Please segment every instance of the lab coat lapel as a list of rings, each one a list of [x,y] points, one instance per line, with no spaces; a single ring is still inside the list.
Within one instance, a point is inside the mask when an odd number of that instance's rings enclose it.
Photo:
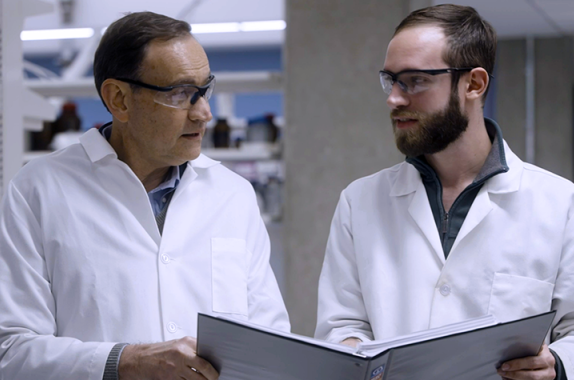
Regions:
[[[209,182],[201,179],[206,177],[200,177],[200,173],[203,173],[211,167],[221,163],[201,154],[198,158],[187,163],[187,167],[171,200],[164,225],[163,236],[168,238],[163,240],[162,247],[165,248],[166,240],[171,242],[176,241],[170,237],[184,236],[191,223],[195,223],[193,216],[197,216],[201,214],[201,203],[206,195],[210,194]]]
[[[405,202],[408,198],[412,197],[408,206],[408,211],[414,222],[418,227],[432,248],[439,261],[444,265],[445,259],[438,231],[428,199],[427,193],[418,170],[412,165],[406,162],[402,162],[389,170],[397,174],[392,176],[393,180],[392,188],[390,194],[391,197],[406,197]]]
[[[94,173],[99,179],[107,194],[117,201],[117,206],[118,210],[127,210],[130,214],[122,214],[121,218],[125,218],[125,223],[129,223],[136,222],[129,218],[132,217],[140,224],[157,246],[159,246],[161,238],[153,212],[145,189],[143,185],[128,165],[118,159],[115,151],[103,136],[96,129],[92,129],[80,137],[80,142],[84,148],[86,153],[94,166]]]
[[[493,207],[486,187],[483,186],[477,195],[461,227],[451,250],[451,253],[455,251],[461,240],[465,238],[473,229],[477,227],[486,216],[492,211]]]
[[[440,262],[444,264],[445,258],[438,231],[430,206],[425,188],[423,182],[419,179],[419,183],[408,210],[410,214],[432,247]]]
[[[213,166],[220,164],[220,162],[213,160],[202,154],[200,154],[196,159],[188,162],[186,169],[183,175],[176,191],[172,199],[172,203],[179,197],[183,190],[188,188],[190,185],[198,176],[196,169],[203,170],[207,169]]]
[[[523,168],[522,162],[510,149],[504,140],[505,155],[507,164],[509,168],[508,172],[498,174],[487,180],[477,195],[465,219],[451,250],[453,253],[461,241],[487,217],[494,207],[491,199],[491,194],[503,194],[519,191]]]
[[[110,176],[109,180],[105,181],[108,192],[114,197],[120,201],[120,204],[126,207],[156,244],[159,248],[161,238],[155,217],[152,210],[150,202],[145,189],[143,185],[133,172],[130,167],[121,161],[117,160],[111,164],[107,170]]]

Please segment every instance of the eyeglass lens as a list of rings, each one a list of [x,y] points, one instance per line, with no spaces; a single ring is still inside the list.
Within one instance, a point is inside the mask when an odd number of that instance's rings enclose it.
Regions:
[[[411,94],[415,94],[426,90],[436,81],[436,77],[422,72],[406,72],[404,73],[400,73],[396,78],[396,82],[402,91]],[[380,79],[383,90],[386,94],[390,95],[392,91],[392,87],[395,82],[390,74],[382,72],[380,75]]]
[[[188,109],[198,101],[200,96],[202,96],[207,100],[209,100],[213,92],[215,81],[213,80],[207,88],[185,87],[177,87],[170,91],[166,92],[157,92],[154,99],[157,103],[176,108],[181,108]]]

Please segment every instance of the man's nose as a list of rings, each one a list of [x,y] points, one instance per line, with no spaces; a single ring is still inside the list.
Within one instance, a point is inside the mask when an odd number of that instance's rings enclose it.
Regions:
[[[398,83],[394,83],[391,88],[391,92],[388,96],[387,100],[387,104],[389,108],[394,109],[405,106],[409,105],[409,100],[407,94],[399,87]]]
[[[210,108],[209,101],[202,96],[196,101],[196,103],[191,105],[188,113],[190,120],[195,121],[200,121],[209,122],[213,117]]]

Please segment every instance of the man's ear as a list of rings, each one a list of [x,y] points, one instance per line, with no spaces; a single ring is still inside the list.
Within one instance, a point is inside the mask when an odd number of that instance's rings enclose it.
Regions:
[[[129,118],[129,106],[128,101],[131,95],[129,84],[113,79],[107,78],[102,84],[100,91],[103,99],[108,109],[115,119],[123,123],[127,122]]]
[[[484,69],[479,67],[474,69],[470,71],[468,82],[466,90],[466,98],[472,100],[481,99],[488,87],[490,79],[488,72]]]

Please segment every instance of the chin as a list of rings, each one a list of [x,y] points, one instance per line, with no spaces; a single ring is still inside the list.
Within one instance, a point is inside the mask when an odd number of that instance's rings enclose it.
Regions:
[[[200,148],[189,153],[186,158],[187,158],[186,161],[191,161],[196,159],[200,156],[201,152]]]

